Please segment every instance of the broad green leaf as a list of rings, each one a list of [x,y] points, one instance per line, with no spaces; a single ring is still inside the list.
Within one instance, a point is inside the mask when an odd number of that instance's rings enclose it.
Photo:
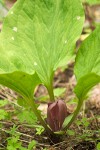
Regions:
[[[75,70],[75,74],[78,82],[75,88],[75,92],[79,100],[78,103],[77,107],[70,122],[69,123],[69,127],[73,121],[78,114],[80,110],[84,100],[86,99],[86,96],[89,90],[94,86],[100,82],[100,26],[98,26],[96,30],[85,40],[84,41],[79,50],[76,59]]]
[[[79,80],[74,90],[76,94],[76,97],[77,95],[79,102],[78,100],[78,104],[77,107],[75,111],[70,118],[70,115],[69,118],[67,117],[64,122],[63,127],[64,125],[66,130],[72,123],[74,121],[80,110],[84,100],[86,99],[86,96],[89,90],[93,87],[100,82],[100,76],[99,76],[94,73],[89,73],[91,74],[86,75],[79,79]]]
[[[100,26],[98,26],[97,29],[96,28],[92,34],[91,32],[91,35],[85,40],[84,41],[81,46],[79,50],[76,58],[75,69],[74,69],[77,80],[78,80],[82,77],[86,75],[92,73],[96,73],[94,74],[100,75]]]
[[[13,8],[9,12],[4,22],[0,40],[1,41],[0,46],[0,74],[10,73],[16,71],[20,71],[25,72],[29,74],[33,74],[35,70],[44,85],[49,86],[51,82],[53,77],[53,73],[56,68],[67,62],[67,58],[71,57],[73,53],[76,41],[79,37],[81,33],[83,25],[84,19],[84,14],[81,2],[78,0],[23,0],[17,0],[17,1]]]
[[[3,85],[8,87],[17,92],[25,98],[25,97],[32,98],[33,98],[33,95],[34,89],[39,82],[40,82],[36,73],[32,75],[27,74],[22,72],[13,72],[15,73],[4,74],[0,74],[0,83]]]
[[[74,90],[78,98],[78,99],[83,100],[86,98],[86,95],[90,89],[100,82],[100,76],[97,75],[93,73],[89,73],[91,74],[86,75],[79,80],[77,86],[76,84],[75,90]]]
[[[75,70],[75,74],[78,81],[78,82],[75,88],[75,92],[77,96],[80,100],[84,100],[86,97],[86,95],[91,88],[100,82],[100,26],[98,26],[96,30],[85,40],[84,41],[80,48],[76,58]]]

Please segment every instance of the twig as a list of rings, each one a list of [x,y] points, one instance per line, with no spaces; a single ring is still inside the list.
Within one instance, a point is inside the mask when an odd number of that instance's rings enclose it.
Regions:
[[[10,122],[12,123],[8,122],[0,121],[1,124],[9,125],[7,124],[11,125],[14,125],[14,123]]]
[[[0,143],[1,146],[4,147],[6,147],[4,145]]]
[[[19,139],[19,141],[24,142],[29,144],[30,143],[32,142],[25,141],[27,140]],[[37,145],[42,146],[44,146],[44,144],[40,143],[37,143]],[[50,145],[45,144],[45,148],[46,147],[49,147]]]

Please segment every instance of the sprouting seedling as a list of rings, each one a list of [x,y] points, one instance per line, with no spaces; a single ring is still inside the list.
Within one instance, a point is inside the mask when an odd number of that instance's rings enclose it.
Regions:
[[[52,134],[54,130],[53,129],[48,120],[48,125],[44,120],[39,112],[38,113],[37,107],[33,98],[33,94],[36,86],[42,83],[47,89],[50,97],[51,105],[56,104],[53,89],[53,79],[55,70],[59,67],[66,64],[70,59],[73,55],[75,44],[81,33],[84,21],[84,12],[80,0],[51,0],[47,1],[47,0],[42,1],[40,0],[36,1],[30,0],[25,1],[23,0],[18,0],[14,6],[9,12],[7,16],[4,21],[3,28],[0,37],[0,84],[4,85],[14,90],[20,94],[27,105],[31,107],[38,119],[48,133]],[[76,94],[80,101],[77,108],[70,121],[67,125],[68,128],[75,118],[79,111],[83,100],[78,94],[85,95],[77,92],[78,87],[83,79],[80,79],[77,87],[76,88]],[[58,120],[60,124],[58,129],[61,130],[62,124],[66,117],[62,116],[63,121]],[[58,105],[62,114],[65,115],[61,110],[63,106]],[[78,76],[77,72],[75,76]],[[83,74],[81,77],[85,75]]]

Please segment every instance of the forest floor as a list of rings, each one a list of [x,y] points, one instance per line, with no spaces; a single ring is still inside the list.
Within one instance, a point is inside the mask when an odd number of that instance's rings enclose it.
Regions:
[[[57,137],[50,137],[44,132],[42,132],[42,127],[37,125],[35,129],[34,127],[31,116],[27,116],[30,118],[25,120],[26,116],[22,114],[25,112],[24,114],[29,115],[28,113],[17,104],[18,95],[16,93],[9,89],[5,87],[1,86],[0,89],[0,110],[4,113],[3,116],[0,113],[0,118],[5,118],[1,120],[0,121],[0,150],[6,150],[12,143],[17,145],[21,143],[22,147],[27,149],[28,146],[31,141],[36,141],[36,146],[35,144],[34,149],[39,150],[57,150],[97,150],[95,149],[100,150],[100,84],[99,84],[93,88],[92,92],[88,94],[88,98],[87,101],[85,101],[80,113],[75,121],[68,131],[66,135],[61,135]],[[59,68],[55,73],[54,82],[54,86],[53,84],[55,91],[56,99],[62,99],[66,102],[68,110],[70,114],[75,110],[76,106],[76,99],[75,95],[73,91],[76,84],[76,82],[75,77],[73,72],[74,64],[74,58],[73,60],[69,62],[68,66],[62,67],[64,68]],[[77,43],[77,47],[79,47],[82,40],[83,41],[95,28],[95,23],[100,23],[100,5],[92,6],[85,5],[84,8],[85,8],[86,18],[83,31],[81,36]],[[35,97],[38,97],[39,101],[37,99],[36,102],[40,105],[39,108],[43,113],[44,115],[46,115],[47,105],[46,99],[48,101],[49,101],[48,94],[46,88],[41,85],[36,88],[35,93]],[[11,1],[7,1],[7,6],[9,9],[12,5]],[[0,26],[2,29],[2,20]],[[15,141],[11,140],[15,138]],[[21,148],[15,148],[19,150]],[[13,150],[11,149],[8,148],[8,150]]]

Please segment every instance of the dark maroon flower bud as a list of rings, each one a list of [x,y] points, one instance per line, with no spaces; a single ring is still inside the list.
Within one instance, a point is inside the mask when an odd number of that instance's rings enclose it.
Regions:
[[[68,114],[66,105],[64,101],[60,100],[57,101],[52,103],[48,103],[47,114],[47,122],[51,129],[55,132],[61,130],[62,126],[63,123],[65,119]]]

